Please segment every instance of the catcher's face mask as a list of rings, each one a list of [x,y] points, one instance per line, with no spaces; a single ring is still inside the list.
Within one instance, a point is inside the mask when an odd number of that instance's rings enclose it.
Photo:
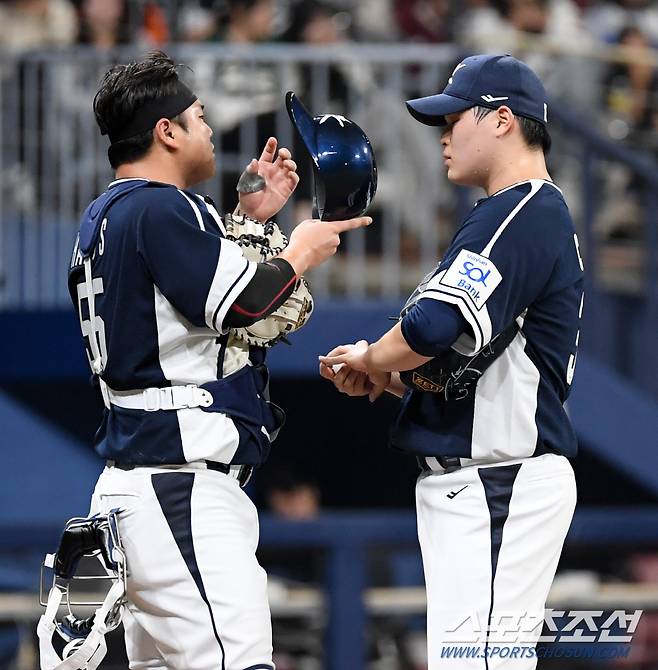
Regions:
[[[314,177],[313,217],[329,221],[347,219],[363,215],[374,197],[377,185],[377,170],[374,154],[369,139],[360,127],[352,121],[340,115],[327,114],[312,117],[292,91],[286,94],[286,107],[292,123],[299,134],[312,160]]]
[[[40,619],[37,629],[40,651],[40,666],[42,670],[95,670],[106,654],[105,634],[115,629],[120,623],[125,603],[126,583],[125,557],[121,544],[117,520],[118,510],[114,510],[106,516],[71,519],[66,525],[56,554],[46,554],[41,577],[41,604],[46,606],[46,611]],[[77,579],[109,581],[111,585],[102,602],[79,601],[71,592],[71,583]],[[77,577],[76,572],[79,562],[85,557],[98,558],[103,574],[96,576]],[[72,609],[73,605],[99,606],[89,618],[83,618],[75,614]],[[47,570],[53,571],[52,585],[45,599],[46,586],[44,577]],[[58,622],[58,611],[61,605],[65,605],[69,613]]]

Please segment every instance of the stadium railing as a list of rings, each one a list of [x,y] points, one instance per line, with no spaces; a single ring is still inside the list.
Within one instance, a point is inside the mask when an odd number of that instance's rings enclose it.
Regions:
[[[190,65],[189,76],[206,107],[207,116],[214,129],[218,160],[218,177],[200,187],[229,212],[235,204],[234,180],[271,132],[298,150],[283,104],[284,91],[294,89],[314,113],[341,113],[359,122],[373,140],[380,171],[380,184],[373,210],[377,226],[351,234],[335,264],[314,272],[314,291],[318,296],[381,297],[403,294],[417,283],[420,274],[433,266],[462,213],[476,197],[475,192],[451,189],[443,175],[437,131],[412,121],[402,102],[409,97],[440,91],[461,53],[454,45],[342,45],[340,49],[271,44],[245,47],[180,45],[172,48],[173,57]],[[99,135],[92,113],[92,99],[102,75],[108,66],[140,55],[132,48],[106,54],[82,48],[76,50],[0,57],[0,276],[0,310],[69,307],[64,277],[80,212],[113,178],[106,156],[107,139]],[[566,192],[583,239],[583,253],[590,268],[596,261],[598,208],[607,186],[598,163],[603,159],[621,165],[649,189],[639,189],[647,242],[640,245],[641,266],[626,273],[641,277],[632,290],[647,295],[655,308],[658,272],[658,229],[655,218],[655,161],[604,137],[605,119],[590,109],[570,114],[570,97],[563,91],[552,91],[551,117],[559,121],[551,166]],[[310,174],[301,155],[297,154],[306,183],[279,218],[287,230],[308,211]],[[593,290],[604,286],[600,277],[591,272]]]

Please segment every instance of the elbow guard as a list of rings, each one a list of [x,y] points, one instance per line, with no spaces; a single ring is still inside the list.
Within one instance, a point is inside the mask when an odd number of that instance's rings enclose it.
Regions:
[[[283,259],[276,258],[258,264],[256,272],[252,279],[232,305],[224,320],[224,328],[238,328],[252,325],[277,310],[288,298],[293,292],[297,278],[291,265]]]

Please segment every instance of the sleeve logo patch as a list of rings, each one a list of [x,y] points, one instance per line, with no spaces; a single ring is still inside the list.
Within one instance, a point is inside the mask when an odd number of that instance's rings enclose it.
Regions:
[[[450,287],[466,294],[477,310],[481,309],[501,281],[502,277],[493,263],[490,259],[473,252],[463,249],[459,253],[440,281],[442,285]]]

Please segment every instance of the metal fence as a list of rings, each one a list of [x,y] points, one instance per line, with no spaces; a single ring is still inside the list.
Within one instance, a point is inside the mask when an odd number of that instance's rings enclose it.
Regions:
[[[207,118],[213,127],[218,160],[217,177],[195,189],[212,196],[222,210],[231,211],[236,201],[235,184],[240,173],[271,133],[296,151],[302,178],[299,190],[277,219],[286,230],[310,214],[310,173],[283,106],[284,91],[294,90],[314,113],[341,113],[357,121],[371,138],[379,167],[379,187],[372,211],[376,225],[346,235],[342,252],[327,265],[312,272],[312,284],[316,296],[395,296],[407,292],[436,262],[463,212],[477,194],[454,189],[445,180],[437,131],[417,123],[406,112],[403,100],[441,90],[460,54],[454,46],[381,45],[316,48],[286,45],[245,46],[177,46],[170,53],[192,69],[186,74],[205,105]],[[106,53],[82,49],[52,53],[35,53],[16,58],[4,54],[0,62],[0,309],[44,309],[68,306],[65,277],[79,213],[113,178],[106,156],[107,140],[99,135],[90,105],[103,73],[112,62],[122,62],[140,55],[132,49]],[[579,222],[583,201],[582,176],[592,167],[583,162],[581,145],[567,129],[559,131],[551,166]],[[593,245],[598,239],[590,230],[584,237]],[[596,217],[587,215],[588,225],[596,227]],[[567,95],[568,91],[553,90],[555,96]]]

